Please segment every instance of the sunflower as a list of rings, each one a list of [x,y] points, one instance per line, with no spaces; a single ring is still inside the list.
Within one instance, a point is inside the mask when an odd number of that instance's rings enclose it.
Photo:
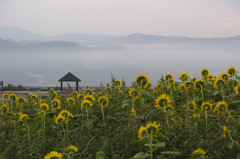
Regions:
[[[219,77],[220,78],[221,78],[226,81],[229,80],[229,77],[227,73],[224,72],[220,74]]]
[[[5,114],[9,112],[9,107],[6,105],[2,105],[0,108],[0,110],[1,114]]]
[[[196,110],[197,106],[195,102],[196,101],[188,101],[187,104],[187,109],[192,112],[194,112]]]
[[[62,115],[58,115],[55,119],[55,123],[57,124],[61,124],[63,121],[64,123],[65,117]]]
[[[17,100],[17,95],[15,94],[11,94],[10,93],[9,98],[13,101]]]
[[[79,100],[83,100],[84,98],[84,96],[81,92],[79,95],[78,93],[78,98]]]
[[[37,101],[39,100],[39,98],[36,94],[32,94],[31,97],[32,100]]]
[[[46,153],[48,154],[44,156],[44,159],[54,159],[52,158],[62,159],[62,154],[57,152],[58,151],[51,151],[50,153]]]
[[[53,99],[51,103],[51,107],[52,106],[54,110],[62,108],[61,107],[61,103],[59,99]]]
[[[58,114],[64,116],[64,118],[69,118],[69,117],[73,118],[73,114],[69,112],[70,111],[63,109],[65,110],[63,110]]]
[[[222,87],[223,85],[224,87],[225,81],[221,78],[215,78],[217,79],[213,82],[215,83],[213,84],[216,89],[217,87],[217,89]]]
[[[55,92],[54,88],[51,88],[48,90],[49,94],[53,94],[51,93]]]
[[[40,110],[43,111],[48,111],[49,109],[49,105],[46,103],[41,103],[40,106]]]
[[[78,92],[77,91],[73,91],[71,94],[72,97],[77,98],[78,96]]]
[[[164,87],[165,86],[161,83],[159,83],[156,85],[156,89],[159,89]]]
[[[121,90],[119,90],[118,95],[121,96],[123,95],[123,91]]]
[[[212,109],[212,103],[208,101],[206,101],[202,103],[201,107],[201,111],[208,112],[210,112]]]
[[[147,131],[146,127],[142,126],[141,126],[138,131],[138,138],[140,139],[144,137],[146,134],[147,136]]]
[[[95,97],[92,95],[87,94],[87,95],[84,96],[84,99],[91,101],[95,101]]]
[[[132,88],[129,93],[129,97],[130,96],[135,99],[139,98],[140,94],[138,90],[134,88]]]
[[[196,118],[200,118],[200,114],[193,114],[193,117]]]
[[[191,155],[193,157],[191,158],[195,158],[204,159],[208,157],[206,157],[206,153],[203,149],[199,148],[197,150],[193,151]]]
[[[93,94],[93,90],[89,88],[87,88],[84,92],[84,94],[88,95],[92,95]]]
[[[156,124],[158,123],[155,121],[151,122],[148,122],[146,125],[146,129],[149,136],[152,134],[155,138],[156,137],[156,133],[160,130],[159,126],[160,128],[160,124]]]
[[[168,84],[167,88],[168,90],[172,89],[175,90],[176,89],[175,86],[175,81],[171,79],[170,78],[167,82]]]
[[[148,78],[147,75],[146,75],[142,73],[140,73],[140,74],[136,76],[135,81],[137,84],[137,85],[142,87],[143,88],[147,88],[149,83],[150,83]]]
[[[165,76],[165,80],[167,81],[170,80],[174,80],[174,78],[172,74],[171,73],[167,73]]]
[[[85,99],[82,101],[82,105],[80,106],[85,107],[89,107],[93,106],[93,103],[89,100]]]
[[[8,93],[4,93],[2,96],[2,97],[4,100],[8,100],[9,98],[9,94]]]
[[[136,112],[134,108],[131,108],[131,112],[133,116],[136,116]]]
[[[200,73],[200,74],[204,80],[205,79],[207,78],[209,74],[209,70],[205,68],[203,68]]]
[[[109,99],[105,96],[103,96],[99,98],[98,101],[99,105],[105,107],[107,107],[109,103]]]
[[[29,118],[30,117],[26,114],[21,113],[19,119],[19,120],[23,122],[24,120]]]
[[[194,83],[194,88],[198,91],[202,91],[200,90],[204,88],[204,81],[199,79],[197,79]]]
[[[232,76],[236,74],[237,72],[235,67],[234,66],[230,66],[232,67],[228,68],[227,73],[230,75],[228,76]]]
[[[163,94],[161,95],[155,100],[155,105],[156,103],[155,107],[158,108],[164,108],[165,105],[166,107],[170,105],[171,99],[171,97],[165,94]]]
[[[113,89],[109,86],[105,87],[105,89],[106,92],[111,92],[112,90]]]
[[[17,100],[20,105],[22,105],[26,103],[26,101],[24,97],[19,97]]]
[[[183,72],[185,73],[181,73],[179,77],[182,81],[187,81],[189,78],[189,76],[188,72]]]
[[[217,111],[219,115],[221,115],[228,109],[228,105],[225,101],[221,101],[217,103],[214,109],[214,113],[215,112]]]
[[[46,100],[42,99],[38,102],[41,103],[39,104],[46,103]]]
[[[73,97],[69,97],[68,99],[67,97],[67,104],[69,104],[71,106],[75,106],[75,99]]]
[[[235,93],[236,94],[240,95],[240,84],[239,84],[234,87]]]
[[[187,86],[186,88],[185,84],[179,84],[178,89],[181,90],[187,90]]]
[[[78,148],[75,146],[71,145],[67,147],[66,150],[68,151],[73,150],[74,152],[78,152]]]
[[[121,86],[121,81],[119,80],[114,80],[114,86],[118,87]]]
[[[188,88],[193,87],[193,85],[192,81],[185,81],[184,83],[187,89],[190,89]]]
[[[208,80],[213,81],[215,79],[213,75],[210,74],[207,76]]]

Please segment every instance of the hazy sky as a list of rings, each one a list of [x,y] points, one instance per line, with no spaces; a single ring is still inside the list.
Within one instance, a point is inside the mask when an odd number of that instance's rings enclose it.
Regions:
[[[89,34],[100,34],[125,35],[138,32],[139,33],[161,35],[166,35],[198,37],[219,37],[240,35],[240,0],[0,0],[0,26],[15,26],[38,33],[49,35],[69,33],[75,32]]]

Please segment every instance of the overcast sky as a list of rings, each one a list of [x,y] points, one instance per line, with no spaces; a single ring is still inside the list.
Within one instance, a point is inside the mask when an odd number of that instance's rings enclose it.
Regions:
[[[13,26],[21,28],[46,35],[62,34],[75,32],[89,34],[100,34],[121,35],[125,35],[138,32],[139,33],[160,35],[175,36],[206,37],[222,37],[240,35],[240,0],[0,0],[0,26]]]

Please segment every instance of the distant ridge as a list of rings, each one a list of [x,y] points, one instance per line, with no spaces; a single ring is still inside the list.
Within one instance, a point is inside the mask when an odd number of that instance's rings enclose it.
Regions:
[[[149,35],[145,34],[135,33],[125,36],[120,36],[100,35],[82,34],[78,33],[74,33],[66,34],[51,36],[47,36],[35,33],[22,29],[15,27],[0,27],[0,38],[2,38],[6,40],[23,41],[65,41],[77,43],[95,43],[116,44],[142,44],[147,43],[145,44],[154,43],[171,43],[200,42],[226,42],[231,43],[240,42],[240,36],[227,37],[221,38],[193,38],[181,36],[167,36]]]

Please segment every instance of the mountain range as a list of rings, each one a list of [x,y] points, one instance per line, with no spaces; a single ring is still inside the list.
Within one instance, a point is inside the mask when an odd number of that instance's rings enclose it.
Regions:
[[[34,49],[47,50],[51,49],[72,50],[94,50],[98,49],[107,50],[117,49],[118,50],[122,50],[127,49],[121,45],[130,44],[166,44],[190,44],[206,46],[219,46],[223,45],[229,47],[233,47],[239,49],[240,45],[240,36],[229,37],[217,38],[196,38],[173,36],[165,36],[151,35],[136,33],[124,36],[97,35],[86,34],[74,33],[66,34],[51,36],[47,36],[35,33],[22,29],[14,27],[0,27],[0,50],[13,49]]]

